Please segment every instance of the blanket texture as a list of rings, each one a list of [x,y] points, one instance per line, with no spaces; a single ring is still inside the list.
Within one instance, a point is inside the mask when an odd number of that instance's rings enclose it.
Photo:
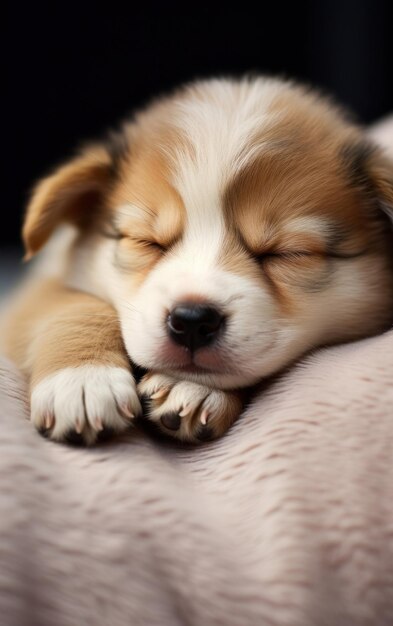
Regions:
[[[264,389],[224,439],[195,448],[182,448],[155,440],[137,429],[122,440],[91,449],[73,449],[40,438],[28,420],[24,382],[8,362],[1,362],[0,511],[0,626],[184,626],[277,626],[384,626],[393,623],[393,330],[381,336],[315,353]]]

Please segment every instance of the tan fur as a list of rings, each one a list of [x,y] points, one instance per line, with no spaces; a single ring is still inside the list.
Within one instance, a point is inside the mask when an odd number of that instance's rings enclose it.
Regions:
[[[60,222],[76,223],[80,228],[91,224],[91,210],[94,210],[94,220],[97,221],[97,208],[99,208],[104,194],[108,189],[111,176],[109,155],[101,146],[93,145],[85,149],[83,153],[70,163],[63,166],[53,175],[43,180],[37,185],[27,212],[22,235],[26,250],[26,259],[31,258],[45,243]]]
[[[57,281],[48,280],[31,285],[23,294],[23,297],[8,314],[8,319],[3,330],[4,350],[30,380],[32,387],[45,377],[65,367],[75,367],[86,364],[100,364],[126,368],[130,367],[122,342],[118,319],[112,307],[106,303],[88,295],[67,288]]]
[[[139,140],[131,155],[122,162],[119,180],[108,200],[108,206],[115,208],[113,218],[122,238],[118,247],[117,260],[119,267],[125,271],[132,271],[138,278],[135,284],[140,284],[160,257],[160,249],[173,246],[181,236],[184,226],[185,212],[182,200],[168,180],[168,164],[160,153],[152,150],[151,145]],[[141,219],[132,218],[127,212],[117,209],[126,204],[137,205],[141,210]],[[157,135],[153,145],[161,140]]]

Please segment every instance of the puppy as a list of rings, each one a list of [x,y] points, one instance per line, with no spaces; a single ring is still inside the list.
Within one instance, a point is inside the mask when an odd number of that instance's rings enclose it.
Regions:
[[[146,398],[146,416],[169,435],[192,443],[222,435],[240,414],[247,387],[278,371],[314,347],[370,336],[387,328],[393,318],[393,253],[390,211],[393,206],[393,164],[339,108],[313,91],[290,82],[263,77],[238,79],[214,79],[194,83],[154,102],[104,141],[85,146],[77,156],[38,184],[28,206],[22,234],[29,260],[52,238],[37,269],[25,284],[9,313],[4,333],[5,350],[30,380],[32,422],[55,441],[77,438],[91,445],[103,433],[122,432],[141,411],[140,397]],[[132,363],[148,370],[137,386]]]

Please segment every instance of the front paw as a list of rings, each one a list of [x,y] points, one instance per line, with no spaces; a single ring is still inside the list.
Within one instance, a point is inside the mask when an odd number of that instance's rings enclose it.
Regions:
[[[101,438],[103,434],[119,433],[127,429],[134,416],[140,415],[141,409],[134,379],[130,371],[119,367],[92,364],[62,369],[43,379],[33,387],[31,395],[31,419],[38,430],[53,440],[90,444]]]
[[[141,381],[138,386],[139,395],[145,400],[147,408],[146,417],[157,424],[163,432],[184,441],[197,442],[210,440],[218,437],[225,433],[239,415],[243,405],[240,392],[219,390],[191,382],[178,380],[166,375],[149,373]]]

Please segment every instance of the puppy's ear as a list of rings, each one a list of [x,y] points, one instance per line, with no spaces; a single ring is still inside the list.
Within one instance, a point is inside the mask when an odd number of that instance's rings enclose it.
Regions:
[[[389,218],[393,228],[393,161],[389,158],[381,155],[371,163],[371,172],[377,192],[380,207]]]
[[[364,140],[350,145],[345,148],[343,153],[347,168],[351,178],[352,184],[356,185],[362,192],[367,194],[371,202],[390,219],[391,224],[393,227],[393,160],[385,154],[383,150],[373,142],[368,140]]]
[[[82,228],[88,225],[91,218],[101,207],[114,175],[114,164],[112,155],[105,145],[96,144],[85,147],[74,159],[60,167],[51,175],[40,181],[34,189],[26,214],[22,234],[26,252],[26,259],[31,258],[45,243],[59,223],[64,222],[72,223]]]

